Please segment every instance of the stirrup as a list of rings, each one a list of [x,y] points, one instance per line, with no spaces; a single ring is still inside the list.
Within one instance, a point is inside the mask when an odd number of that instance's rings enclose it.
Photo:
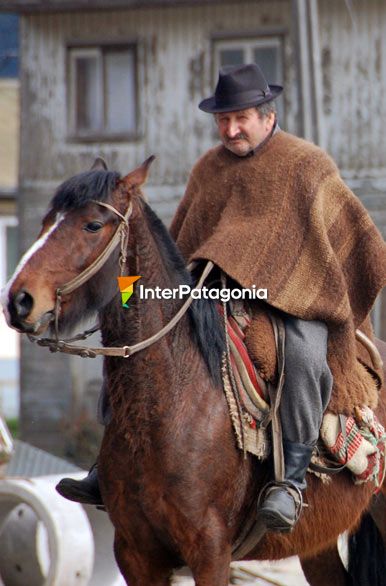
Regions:
[[[288,480],[283,481],[271,481],[266,484],[260,492],[258,499],[257,506],[257,514],[268,496],[271,489],[278,488],[284,488],[293,499],[295,506],[295,515],[293,525],[294,527],[298,521],[302,511],[303,507],[308,506],[304,504],[302,490],[294,483]],[[289,530],[291,529],[289,526]]]

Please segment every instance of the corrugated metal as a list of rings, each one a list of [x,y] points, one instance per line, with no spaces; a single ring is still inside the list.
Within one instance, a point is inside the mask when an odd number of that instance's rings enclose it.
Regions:
[[[15,450],[5,470],[5,476],[35,477],[58,474],[65,474],[80,471],[80,468],[60,458],[54,456],[44,451],[19,440],[15,440],[14,444]]]
[[[327,147],[346,177],[386,177],[386,134],[383,127],[386,116],[386,102],[384,98],[386,91],[386,38],[384,32],[386,28],[386,5],[384,0],[360,0],[352,4],[352,19],[345,2],[332,2],[328,0],[319,0],[320,32],[323,72],[323,88],[324,122],[326,127]]]

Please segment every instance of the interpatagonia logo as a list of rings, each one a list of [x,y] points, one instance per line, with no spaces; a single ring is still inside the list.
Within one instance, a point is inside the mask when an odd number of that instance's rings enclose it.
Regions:
[[[141,276],[128,276],[126,277],[117,277],[122,300],[122,306],[126,308],[130,307],[126,304],[131,297],[134,291],[133,284],[141,278]]]

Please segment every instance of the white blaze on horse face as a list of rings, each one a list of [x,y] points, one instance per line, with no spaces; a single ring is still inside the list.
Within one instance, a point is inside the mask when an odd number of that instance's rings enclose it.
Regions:
[[[55,222],[51,225],[47,231],[43,233],[40,237],[25,253],[19,262],[12,277],[1,292],[0,298],[0,302],[3,307],[3,310],[7,318],[7,307],[10,289],[27,263],[38,250],[42,249],[50,236],[64,219],[66,214],[62,212],[56,215]]]

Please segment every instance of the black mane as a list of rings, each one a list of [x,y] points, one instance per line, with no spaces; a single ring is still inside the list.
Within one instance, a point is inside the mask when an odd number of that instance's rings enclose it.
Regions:
[[[210,375],[217,384],[221,384],[221,370],[222,354],[225,348],[224,334],[221,320],[213,301],[202,299],[196,299],[188,310],[195,340],[206,362]],[[108,202],[112,192],[116,189],[117,183],[121,177],[118,172],[99,170],[92,170],[77,175],[62,183],[58,188],[51,202],[52,210],[57,211],[65,211],[82,208],[91,200]],[[173,283],[194,286],[191,275],[187,270],[183,258],[165,226],[148,204],[143,202],[144,213],[150,229],[156,241],[167,270],[173,277]]]
[[[111,194],[115,189],[120,178],[120,174],[112,171],[92,170],[74,176],[61,184],[58,188],[51,202],[51,205],[54,211],[66,211],[83,207],[91,200],[97,200],[103,202],[107,202]]]
[[[206,299],[196,299],[189,308],[189,314],[196,342],[206,362],[209,372],[216,384],[221,384],[221,372],[222,356],[225,349],[225,341],[223,325],[214,302]],[[185,262],[174,241],[165,226],[148,204],[144,202],[143,206],[145,215],[151,232],[154,236],[167,269],[174,276],[174,284],[186,284],[194,288],[192,276],[186,268]]]

